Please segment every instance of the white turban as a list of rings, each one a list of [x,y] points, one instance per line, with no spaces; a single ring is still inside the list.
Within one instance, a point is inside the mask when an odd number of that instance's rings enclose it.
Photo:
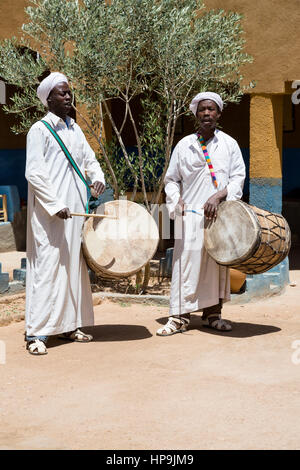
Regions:
[[[52,89],[59,83],[63,82],[68,83],[67,77],[63,74],[58,72],[53,72],[48,75],[40,84],[37,89],[37,95],[39,99],[40,99],[44,106],[47,106],[47,99]]]
[[[222,112],[223,108],[223,102],[221,97],[219,94],[212,92],[201,92],[196,95],[193,99],[191,103],[189,108],[193,113],[196,116],[198,105],[199,102],[205,100],[211,100],[215,102],[219,108],[220,112]]]

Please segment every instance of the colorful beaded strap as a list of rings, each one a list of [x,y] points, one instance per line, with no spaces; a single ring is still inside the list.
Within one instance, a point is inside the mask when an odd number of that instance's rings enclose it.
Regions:
[[[197,136],[199,141],[204,155],[210,171],[213,183],[216,188],[218,187],[218,185],[214,171],[213,166],[211,162],[210,158],[207,151],[207,146],[206,148],[205,142],[202,136],[198,133],[197,132]]]

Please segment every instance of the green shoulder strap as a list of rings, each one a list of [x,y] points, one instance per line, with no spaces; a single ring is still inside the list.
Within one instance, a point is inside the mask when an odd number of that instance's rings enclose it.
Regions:
[[[48,131],[49,130],[60,146],[65,155],[72,166],[85,185],[88,191],[88,195],[89,195],[86,207],[86,213],[88,213],[89,197],[90,199],[91,193],[90,188],[87,182],[75,161],[74,160],[71,155],[61,138],[60,138],[56,132],[49,123],[43,120],[40,121],[47,127]]]

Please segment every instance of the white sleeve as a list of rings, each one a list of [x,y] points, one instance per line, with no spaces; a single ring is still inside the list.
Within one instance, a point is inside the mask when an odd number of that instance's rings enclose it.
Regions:
[[[178,203],[181,193],[181,179],[179,167],[179,148],[177,144],[172,154],[169,166],[164,179],[165,186],[166,200],[168,212],[171,219],[175,219],[175,209]]]
[[[33,193],[39,202],[51,217],[61,210],[66,207],[65,203],[59,199],[50,179],[44,156],[45,138],[40,128],[33,126],[27,134],[26,149],[26,162],[25,177],[31,186]]]
[[[246,175],[245,166],[241,151],[236,141],[234,144],[231,153],[231,161],[229,177],[229,182],[227,186],[227,195],[226,200],[236,200],[241,198],[243,193],[244,180]]]

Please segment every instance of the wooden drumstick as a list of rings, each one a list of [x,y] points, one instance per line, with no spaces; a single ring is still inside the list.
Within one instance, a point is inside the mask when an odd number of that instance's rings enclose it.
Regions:
[[[80,216],[89,217],[100,218],[104,218],[117,219],[117,217],[109,215],[103,214],[95,214],[77,213],[72,213],[69,215],[74,216]]]

